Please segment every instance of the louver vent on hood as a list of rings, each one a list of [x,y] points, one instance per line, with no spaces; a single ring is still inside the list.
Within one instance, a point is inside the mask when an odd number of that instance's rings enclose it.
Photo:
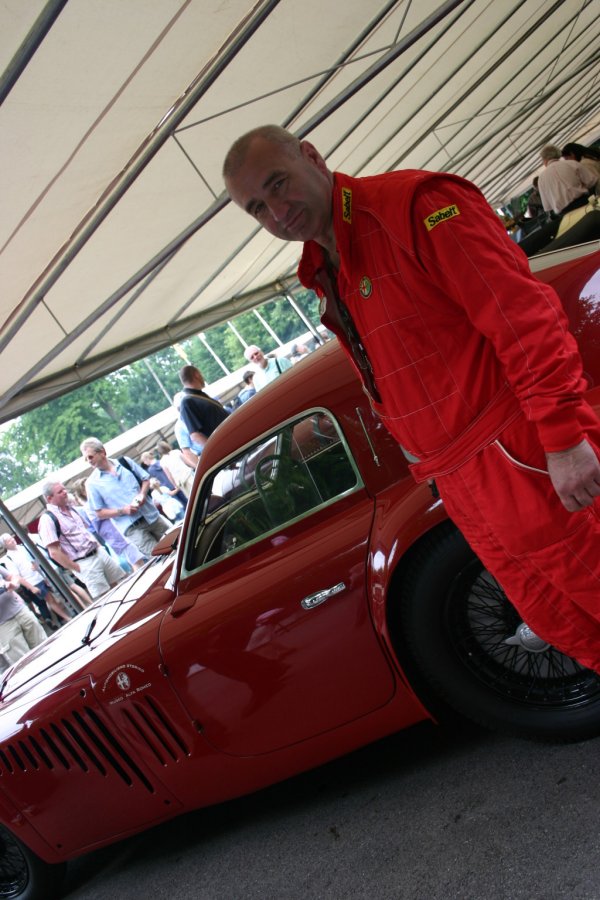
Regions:
[[[155,788],[98,713],[88,705],[75,710],[46,726],[32,731],[24,737],[7,742],[0,748],[0,778],[51,770],[79,770],[92,774],[97,773],[105,777],[116,776],[129,787],[135,784],[143,786],[149,793],[155,793]]]
[[[190,752],[183,739],[167,716],[149,695],[145,695],[143,701],[133,703],[122,710],[122,715],[134,730],[135,734],[151,752],[161,766],[166,766],[171,762],[176,762],[184,756],[189,756]]]

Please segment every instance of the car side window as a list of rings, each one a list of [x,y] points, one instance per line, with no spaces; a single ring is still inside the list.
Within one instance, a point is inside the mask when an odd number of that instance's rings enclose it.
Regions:
[[[336,424],[328,413],[317,410],[296,421],[289,423],[218,468],[204,483],[185,559],[185,568],[188,572],[220,559],[302,517],[329,504],[362,485],[359,473]]]

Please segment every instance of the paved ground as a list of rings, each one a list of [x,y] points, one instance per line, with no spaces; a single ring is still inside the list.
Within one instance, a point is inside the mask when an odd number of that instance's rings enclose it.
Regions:
[[[130,840],[78,860],[70,866],[63,897],[75,900],[274,900],[549,900],[597,900],[600,896],[600,740],[565,746],[546,746],[480,733],[452,736],[425,724],[251,797],[187,815]]]

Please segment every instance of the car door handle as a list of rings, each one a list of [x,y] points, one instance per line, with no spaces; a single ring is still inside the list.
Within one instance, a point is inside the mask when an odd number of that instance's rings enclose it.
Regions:
[[[301,601],[301,605],[304,609],[309,610],[319,606],[331,597],[346,589],[345,583],[341,582],[328,589],[322,590],[307,596]]]

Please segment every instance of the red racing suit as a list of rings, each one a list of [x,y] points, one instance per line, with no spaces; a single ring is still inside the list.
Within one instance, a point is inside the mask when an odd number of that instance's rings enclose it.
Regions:
[[[600,512],[598,503],[575,514],[565,511],[546,472],[545,452],[568,449],[585,438],[600,447],[600,424],[582,395],[586,386],[577,347],[556,293],[531,275],[526,256],[507,236],[502,225],[477,188],[457,176],[416,171],[403,171],[357,179],[338,173],[334,175],[333,224],[341,266],[335,275],[321,246],[307,241],[299,268],[300,281],[325,299],[323,322],[336,333],[358,371],[384,424],[404,448],[420,461],[411,467],[416,480],[435,478],[448,513],[532,629],[562,651],[600,672]]]

